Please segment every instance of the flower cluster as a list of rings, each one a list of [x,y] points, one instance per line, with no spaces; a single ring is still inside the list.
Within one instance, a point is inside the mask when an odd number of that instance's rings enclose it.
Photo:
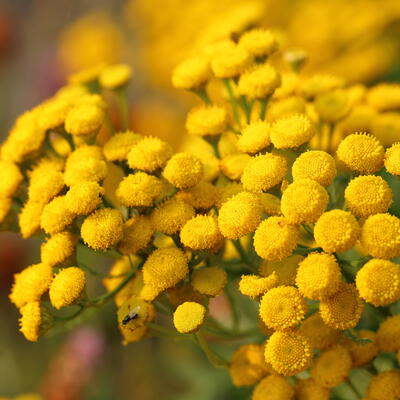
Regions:
[[[265,28],[246,31],[236,40],[219,40],[177,66],[172,75],[173,86],[194,92],[203,102],[188,112],[186,127],[194,142],[178,152],[161,139],[131,132],[127,125],[126,86],[133,73],[127,65],[100,66],[77,73],[54,96],[18,118],[0,150],[0,219],[4,228],[13,228],[16,216],[22,237],[44,236],[40,263],[28,267],[16,275],[9,300],[20,310],[21,332],[33,342],[55,325],[76,317],[90,307],[97,307],[114,298],[118,323],[125,344],[153,335],[179,336],[196,342],[214,365],[228,367],[235,386],[255,385],[252,399],[326,399],[339,385],[353,385],[349,377],[352,367],[372,366],[383,352],[400,352],[400,319],[394,304],[400,300],[400,211],[399,206],[400,144],[387,145],[364,128],[367,119],[383,112],[400,110],[400,85],[382,84],[370,89],[360,86],[347,86],[341,78],[324,75],[304,76],[298,71],[299,61],[281,65],[276,37]],[[393,355],[391,371],[375,370],[366,392],[368,400],[398,398],[400,373]],[[246,344],[236,348],[229,363],[209,346],[208,338],[222,341],[247,336]],[[222,324],[213,316],[212,299],[224,293],[231,303],[232,328]],[[94,266],[86,266],[80,259],[81,250],[117,258],[105,276]],[[241,317],[238,300],[245,298],[259,310],[248,333]],[[115,95],[121,106],[120,131],[114,132],[105,95]],[[101,277],[106,293],[96,298],[88,295],[85,288],[88,276]],[[211,83],[219,88],[212,101],[208,89]],[[378,317],[376,327],[370,322],[372,314]]]

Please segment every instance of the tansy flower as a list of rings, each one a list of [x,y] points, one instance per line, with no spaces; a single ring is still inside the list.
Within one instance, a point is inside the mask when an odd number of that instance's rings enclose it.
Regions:
[[[52,268],[48,265],[43,263],[32,265],[14,275],[14,282],[9,297],[12,303],[16,305],[19,308],[28,303],[40,300],[41,296],[47,291],[53,278]]]
[[[245,96],[250,99],[264,99],[271,95],[280,84],[280,76],[274,68],[268,64],[258,65],[248,68],[239,78],[237,90],[239,94]]]
[[[387,113],[377,114],[372,118],[370,132],[381,142],[384,147],[388,147],[399,140],[400,136],[400,114],[397,112],[385,112]]]
[[[178,249],[173,247],[171,248],[163,248],[156,250],[150,254],[143,266],[143,276],[145,284],[158,288],[162,290],[175,286],[178,282],[186,276],[188,272],[188,262],[184,253]]]
[[[62,307],[71,305],[79,299],[86,285],[86,278],[84,273],[79,267],[69,267],[61,270],[54,278],[49,289],[49,295],[51,303],[56,309],[60,309]]]
[[[53,266],[63,263],[67,259],[74,253],[77,239],[74,235],[69,232],[60,232],[51,237],[45,242],[41,246],[40,253],[41,251],[41,261],[46,264]]]
[[[191,284],[185,284],[181,286],[177,286],[170,288],[167,292],[169,301],[174,308],[175,309],[180,305],[186,302],[193,302],[202,304],[206,303],[206,299],[203,295],[196,291],[194,289]]]
[[[344,80],[341,78],[333,75],[325,74],[316,74],[312,76],[302,80],[300,87],[300,92],[308,99],[313,98],[320,94],[325,93],[334,89],[340,88],[344,86]]]
[[[300,263],[297,271],[296,284],[302,294],[306,297],[315,300],[320,300],[327,296],[332,296],[337,290],[338,292],[341,279],[341,270],[334,256],[324,253],[311,253]]]
[[[337,158],[341,161],[351,170],[363,174],[371,174],[379,170],[383,165],[385,150],[378,140],[374,137],[365,133],[356,133],[348,136],[342,140],[337,149]]]
[[[279,198],[269,193],[261,193],[260,197],[262,205],[263,205],[264,213],[270,216],[277,215],[281,215],[280,200]]]
[[[218,202],[217,205],[219,209],[222,205],[224,203],[232,197],[237,194],[243,191],[243,186],[241,183],[233,182],[229,182],[225,184],[218,188],[219,196]]]
[[[310,179],[299,179],[290,184],[284,192],[283,192],[281,200],[281,209],[283,214],[287,219],[289,223],[315,223],[325,210],[328,204],[329,197],[327,191],[318,183]]]
[[[356,279],[356,285],[361,297],[367,302],[373,304],[375,307],[384,306],[394,302],[400,299],[400,267],[399,265],[387,260],[377,259],[373,259],[364,264],[363,267],[357,272]]]
[[[68,226],[70,225],[75,217],[75,214],[69,211],[66,200],[65,196],[57,196],[49,203],[43,208],[40,219],[40,225],[43,230],[48,234],[52,235],[62,231]]]
[[[38,340],[40,333],[40,329],[42,322],[42,313],[40,303],[39,301],[34,301],[26,304],[20,308],[21,317],[19,321],[20,326],[20,330],[23,334],[26,339],[32,342],[36,342]]]
[[[33,235],[40,227],[40,221],[42,212],[46,204],[39,202],[33,202],[28,200],[24,205],[20,212],[18,216],[18,221],[22,237],[25,239]]]
[[[316,383],[314,379],[310,378],[305,379],[298,379],[295,389],[296,399],[301,400],[329,400],[329,392],[327,388],[322,387]]]
[[[215,186],[208,182],[202,181],[194,187],[178,192],[175,196],[176,199],[184,201],[189,204],[196,209],[201,209],[206,210],[212,207],[217,204],[220,198],[220,194],[219,190]]]
[[[275,374],[271,374],[260,381],[254,388],[251,400],[286,400],[293,399],[294,393],[294,389],[287,380],[283,377]]]
[[[94,211],[101,203],[101,197],[105,191],[97,182],[83,181],[82,183],[78,183],[71,186],[69,190],[65,196],[65,201],[67,209],[72,213],[78,215],[87,215]]]
[[[242,275],[242,276],[239,282],[239,291],[244,295],[254,298],[258,297],[264,294],[269,290],[274,287],[276,287],[278,282],[278,276],[274,271],[270,276],[266,277],[262,277],[255,275]]]
[[[0,197],[0,223],[2,223],[5,219],[11,209],[12,201],[12,199],[7,197]]]
[[[17,190],[19,185],[22,181],[23,177],[17,165],[11,162],[3,161],[0,160],[0,196],[5,197],[12,197]]]
[[[234,154],[230,154],[224,157],[220,161],[219,165],[221,172],[231,180],[239,180],[241,177],[246,166],[253,159],[247,154],[238,153]]]
[[[185,302],[177,307],[173,315],[173,321],[174,325],[178,332],[186,334],[195,332],[203,325],[206,313],[206,310],[204,306],[198,303],[194,302]]]
[[[333,328],[325,324],[322,319],[319,313],[314,313],[309,317],[302,322],[298,329],[298,332],[309,340],[311,345],[313,349],[318,349],[322,350],[328,348],[337,343],[340,337],[340,331]]]
[[[87,93],[78,98],[74,101],[74,105],[89,104],[94,105],[99,107],[105,111],[108,109],[108,105],[104,99],[100,94],[92,93]]]
[[[268,56],[275,52],[278,48],[278,43],[274,35],[271,31],[264,29],[253,29],[244,33],[243,33],[239,40],[238,47],[242,47],[248,51],[251,55],[255,57],[259,57]]]
[[[132,148],[142,137],[142,136],[133,132],[128,130],[129,131],[119,132],[115,134],[105,143],[103,147],[103,151],[105,158],[109,161],[124,161]]]
[[[265,363],[263,346],[258,344],[247,344],[239,347],[234,351],[229,368],[229,373],[233,384],[237,387],[255,385],[261,378],[267,374],[268,370],[267,364]]]
[[[314,229],[314,235],[317,246],[322,247],[323,250],[329,253],[338,253],[346,251],[353,247],[360,236],[361,230],[356,218],[349,212],[337,209],[323,213],[316,223]]]
[[[266,191],[279,184],[283,179],[286,173],[287,165],[285,158],[280,156],[269,153],[267,153],[252,158],[246,165],[242,173],[241,181],[245,190],[254,191]]]
[[[307,305],[304,299],[300,293],[296,288],[289,286],[280,286],[269,290],[262,298],[261,300],[259,312],[261,318],[267,327],[277,330],[283,330],[295,327],[297,325],[302,321],[307,310]]]
[[[384,164],[386,169],[390,174],[399,176],[400,174],[400,143],[396,143],[386,150]]]
[[[62,172],[53,169],[40,167],[40,173],[33,172],[30,178],[28,189],[28,196],[30,201],[36,202],[40,202],[46,204],[60,192],[64,186],[64,178]]]
[[[227,47],[223,48],[217,53],[213,56],[211,63],[211,67],[214,74],[217,78],[231,78],[235,77],[239,75],[251,64],[252,60],[251,54],[244,48],[240,46],[234,46],[232,47]]]
[[[281,261],[268,261],[264,260],[261,264],[260,269],[260,275],[264,276],[268,276],[275,272],[278,278],[278,286],[285,285],[290,286],[295,284],[295,280],[298,266],[299,264],[304,258],[303,256],[295,254],[295,255],[290,256]]]
[[[210,249],[219,244],[223,239],[218,227],[218,222],[216,217],[204,215],[197,215],[186,223],[181,230],[180,235],[180,239],[183,245],[194,250]]]
[[[332,183],[336,175],[336,166],[335,161],[331,155],[323,151],[313,150],[302,153],[295,161],[292,167],[293,180],[297,180],[306,178],[314,180],[323,186],[327,186]]]
[[[123,238],[123,219],[120,211],[115,209],[105,208],[96,211],[87,217],[83,222],[81,228],[81,236],[83,240],[87,245],[95,250],[105,250],[117,244]]]
[[[338,89],[319,95],[314,102],[314,106],[321,120],[330,123],[335,123],[339,120],[343,119],[351,110],[351,103],[349,93],[342,89]]]
[[[342,344],[347,348],[350,353],[352,360],[352,367],[358,367],[364,365],[371,361],[378,355],[379,351],[376,341],[376,333],[372,331],[368,330],[358,330],[358,336],[362,339],[367,339],[370,341],[366,343],[359,343],[355,341],[349,339]]]
[[[270,145],[270,124],[264,121],[258,120],[259,121],[252,122],[244,128],[238,138],[237,147],[240,151],[253,154],[258,152]]]
[[[266,342],[265,351],[265,356],[266,362],[270,364],[276,372],[285,376],[294,376],[307,368],[311,362],[312,356],[312,350],[308,340],[304,337],[294,332],[274,332]]]
[[[214,297],[220,294],[223,290],[227,281],[227,275],[225,271],[221,268],[217,267],[208,267],[195,270],[192,274],[191,279],[191,283],[194,289],[200,293],[205,295]]]
[[[364,251],[373,257],[378,258],[388,259],[400,256],[400,219],[390,214],[376,214],[371,216],[367,219],[362,227],[361,238],[361,244]]]
[[[320,313],[323,320],[327,325],[333,328],[343,330],[355,327],[360,319],[363,308],[363,304],[355,285],[342,282],[339,287],[339,290],[329,297],[324,298],[320,303]]]
[[[382,83],[375,86],[368,91],[367,98],[367,102],[378,111],[396,110],[400,108],[400,85],[393,83]]]
[[[186,59],[176,66],[172,73],[172,85],[176,88],[190,90],[195,89],[205,84],[211,75],[210,63],[208,57],[202,55],[198,55]]]
[[[186,121],[186,128],[189,134],[193,135],[204,136],[213,136],[218,135],[225,131],[228,123],[228,116],[227,112],[225,108],[217,105],[212,105],[210,106],[201,106],[194,108],[188,113]]]
[[[105,65],[103,61],[100,61],[94,65],[84,68],[79,71],[72,74],[68,77],[68,80],[69,84],[78,84],[89,83],[95,81],[98,77],[101,71],[104,69]]]
[[[73,102],[66,98],[57,96],[45,102],[41,108],[40,114],[38,118],[38,124],[42,129],[47,130],[54,129],[64,124],[64,122],[69,111],[73,105]]]
[[[167,163],[163,171],[163,176],[176,187],[180,189],[186,189],[197,185],[201,180],[203,176],[203,163],[195,156],[186,152],[174,154]]]
[[[369,175],[357,177],[351,180],[345,190],[344,196],[346,201],[347,206],[353,214],[362,217],[367,217],[374,214],[387,212],[393,200],[393,194],[391,189],[385,180],[379,176]]]
[[[268,104],[268,111],[266,116],[267,120],[271,121],[275,121],[281,118],[294,114],[301,114],[305,113],[306,109],[306,103],[303,97],[293,95],[292,96],[285,98],[272,101]],[[274,94],[280,89],[276,89]]]
[[[263,259],[271,261],[279,261],[284,259],[291,255],[297,244],[300,233],[298,226],[289,224],[287,220],[283,217],[277,216],[272,216],[261,222],[256,231],[254,237],[254,247],[257,254]]]
[[[259,198],[256,194],[246,192],[242,192],[232,197],[222,205],[219,212],[218,221],[219,228],[223,236],[229,239],[238,239],[255,230],[259,224],[261,219],[262,205]]]
[[[346,379],[350,371],[352,364],[350,353],[345,347],[338,345],[326,350],[317,357],[311,370],[312,377],[321,387],[330,388],[337,386]]]
[[[194,208],[189,204],[184,201],[173,198],[161,204],[154,209],[150,216],[151,223],[155,231],[171,235],[179,231],[185,224],[189,220],[195,216]]]
[[[156,169],[164,167],[164,166],[173,153],[172,147],[167,143],[159,139],[159,138],[147,136],[138,141],[131,149],[127,156],[127,161],[130,168],[151,172],[155,171]]]
[[[302,114],[292,114],[292,115],[281,118],[274,123],[271,128],[270,135],[271,141],[276,148],[280,149],[295,148],[300,146],[309,141],[314,136],[315,130],[309,118]]]
[[[396,370],[386,371],[380,372],[376,375],[372,377],[370,381],[367,389],[366,394],[368,400],[379,400],[383,399],[388,400],[397,400],[400,396],[400,371]]]
[[[399,315],[391,316],[387,318],[383,321],[379,327],[376,338],[378,346],[381,351],[388,352],[394,352],[400,350],[400,313]]]
[[[110,89],[115,89],[123,86],[127,84],[130,80],[133,74],[132,69],[129,65],[125,64],[114,64],[116,65],[111,65],[104,68],[101,72],[99,76],[99,82],[102,87]]]
[[[119,242],[118,247],[119,251],[123,254],[134,254],[140,251],[145,249],[149,244],[154,232],[152,225],[149,218],[145,216],[139,215],[128,220],[124,223],[123,230],[123,239]]]
[[[84,136],[92,134],[97,133],[101,127],[103,123],[105,116],[104,110],[102,108],[92,104],[79,104],[81,105],[74,106],[68,113],[65,120],[65,130],[69,133],[73,135],[80,136]]]
[[[151,206],[156,198],[160,196],[164,187],[162,182],[157,177],[141,172],[127,175],[119,184],[115,192],[118,200],[121,204],[128,207]]]

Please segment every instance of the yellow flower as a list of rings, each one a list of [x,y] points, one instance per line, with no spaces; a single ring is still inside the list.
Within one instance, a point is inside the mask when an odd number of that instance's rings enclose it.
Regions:
[[[336,166],[335,161],[331,155],[323,151],[313,150],[302,153],[295,161],[292,167],[293,180],[297,180],[306,178],[314,180],[323,186],[329,186],[333,181],[336,175]]]
[[[143,266],[143,276],[145,284],[152,286],[161,290],[163,290],[174,286],[188,274],[188,262],[184,253],[176,248],[172,247],[170,248],[163,248],[156,250],[150,254]]]
[[[177,153],[170,158],[163,171],[163,176],[176,187],[180,189],[186,189],[197,185],[201,180],[203,176],[203,163],[195,156],[186,152]]]
[[[194,302],[185,302],[177,307],[173,315],[173,321],[174,325],[178,332],[186,334],[195,332],[203,325],[206,313],[206,310],[204,306],[198,303]]]
[[[121,87],[125,85],[129,82],[131,78],[133,73],[132,69],[129,65],[125,64],[116,64],[105,67],[102,71],[99,76],[99,83],[103,88],[114,89]]]
[[[41,246],[40,253],[41,251],[41,261],[46,264],[53,266],[63,263],[67,259],[75,252],[75,247],[77,239],[74,235],[68,232],[60,232],[51,237],[45,242]]]
[[[255,275],[242,275],[239,284],[239,291],[244,295],[248,296],[252,298],[256,298],[266,293],[266,292],[274,287],[278,286],[278,276],[274,271],[270,276],[266,277],[262,277]]]
[[[301,400],[329,400],[329,393],[328,389],[320,386],[311,378],[303,379],[298,380],[295,388],[296,392],[296,399]]]
[[[340,88],[344,86],[344,82],[342,78],[333,75],[323,74],[316,74],[301,81],[300,92],[308,99],[313,98],[320,94],[325,93],[334,89]]]
[[[400,350],[400,315],[396,315],[386,318],[381,324],[377,332],[377,343],[380,350],[386,352],[392,352]]]
[[[277,215],[281,215],[281,209],[280,207],[281,203],[279,198],[269,193],[261,193],[261,196],[260,196],[264,211],[264,213],[270,216]]]
[[[202,304],[205,304],[207,301],[206,297],[193,289],[192,285],[188,284],[184,284],[184,285],[171,288],[167,292],[169,301],[175,310],[179,305],[180,305],[186,302],[194,302]]]
[[[376,138],[365,133],[356,133],[348,136],[341,141],[337,150],[337,158],[341,161],[351,170],[363,174],[371,174],[379,170],[383,166],[384,156],[384,148]]]
[[[371,216],[367,219],[362,227],[361,238],[361,244],[364,251],[368,254],[375,258],[379,258],[388,259],[400,256],[400,219],[390,214],[376,214]]]
[[[176,88],[190,90],[195,89],[203,85],[207,82],[211,75],[210,63],[208,57],[198,55],[186,59],[176,66],[172,73],[172,85]]]
[[[28,189],[28,193],[29,201],[35,202],[39,202],[45,204],[49,202],[53,198],[63,189],[64,185],[64,178],[62,172],[53,169],[47,168],[45,169],[43,166],[39,165],[38,171],[33,170],[30,179]]]
[[[294,389],[290,384],[284,377],[277,375],[273,375],[271,374],[260,381],[254,388],[252,396],[252,400],[282,400],[293,399],[294,393]]]
[[[340,338],[340,331],[333,328],[325,324],[321,317],[319,313],[315,313],[311,315],[311,316],[304,320],[298,329],[298,332],[309,340],[311,345],[313,349],[318,349],[322,350],[330,347],[338,342]]]
[[[367,217],[374,214],[387,212],[393,200],[393,194],[391,189],[385,180],[379,176],[369,175],[357,177],[351,180],[345,190],[344,196],[346,201],[347,206],[354,215],[361,217]]]
[[[356,279],[356,285],[361,297],[367,302],[373,304],[375,307],[384,306],[394,302],[400,299],[400,267],[399,265],[387,260],[377,259],[373,259],[364,264],[363,267],[357,272]]]
[[[247,344],[239,347],[234,351],[229,368],[229,373],[233,384],[237,387],[254,385],[264,376],[268,373],[268,368],[265,362],[264,357],[263,346],[258,344]]]
[[[4,221],[11,209],[12,201],[12,199],[7,197],[0,197],[0,223],[2,223]]]
[[[274,34],[270,31],[265,29],[253,29],[244,33],[243,33],[239,40],[238,47],[242,47],[248,51],[251,55],[255,57],[259,57],[268,56],[275,52],[278,48],[278,43],[276,39]]]
[[[270,135],[271,141],[276,148],[280,149],[295,148],[300,146],[309,141],[314,136],[315,130],[309,118],[303,114],[292,114],[292,115],[281,118],[274,123],[271,128]]]
[[[318,220],[314,228],[314,235],[317,246],[321,247],[325,252],[332,253],[339,253],[351,249],[359,238],[361,233],[361,229],[355,217],[349,212],[337,209],[335,209],[324,213]]]
[[[294,332],[276,332],[271,335],[266,344],[265,349],[265,356],[266,362],[270,364],[276,372],[285,376],[292,376],[297,374],[306,369],[309,365],[312,359],[312,350],[308,340],[304,337]]]
[[[301,114],[305,113],[306,109],[306,103],[303,97],[293,95],[292,96],[285,98],[272,101],[268,104],[268,109],[266,117],[269,121],[273,122],[281,118],[292,115],[293,113],[297,114]],[[273,98],[276,97],[275,95],[279,90],[281,88],[277,88],[274,93]]]
[[[289,224],[287,220],[283,217],[277,216],[272,216],[261,222],[256,231],[254,237],[254,247],[257,254],[263,259],[271,261],[280,261],[291,255],[297,244],[300,235],[299,226]]]
[[[252,58],[249,52],[242,47],[238,46],[234,46],[230,47],[221,48],[220,51],[213,56],[211,63],[211,67],[214,74],[217,78],[232,78],[237,76],[244,72],[247,67],[251,64]]]
[[[252,122],[243,129],[240,136],[238,138],[237,144],[237,148],[241,151],[247,153],[257,153],[265,148],[270,145],[270,131],[271,125],[264,121],[258,120],[259,121]]]
[[[339,287],[339,290],[329,297],[323,299],[320,303],[320,313],[323,320],[327,325],[333,328],[343,330],[355,327],[360,319],[363,308],[363,304],[355,285],[342,282]]]
[[[400,396],[400,371],[396,370],[387,371],[379,372],[377,375],[373,376],[369,383],[366,394],[368,400],[379,400],[383,399],[388,400],[397,400]]]
[[[332,91],[319,95],[316,99],[314,103],[315,108],[321,120],[330,123],[335,123],[339,120],[343,119],[351,110],[351,103],[349,95],[345,90],[341,89],[336,90]]]
[[[22,332],[26,339],[32,342],[36,342],[38,340],[40,333],[40,327],[42,323],[42,315],[40,303],[39,301],[33,301],[29,302],[20,308],[21,317],[19,321],[20,325],[20,331]]]
[[[65,169],[64,178],[66,185],[70,186],[76,183],[80,183],[83,181],[93,181],[97,182],[105,178],[107,174],[107,166],[103,156],[101,148],[97,146],[91,146],[83,145],[70,154],[67,159]]]
[[[104,110],[100,107],[96,105],[90,104],[79,104],[81,105],[74,106],[68,113],[65,120],[65,130],[69,133],[73,135],[80,136],[84,136],[97,133],[101,127],[103,123],[105,116]]]
[[[115,209],[105,208],[96,211],[87,217],[83,222],[81,228],[81,236],[83,240],[87,245],[95,250],[105,250],[114,246],[123,238],[123,219],[120,211]]]
[[[285,158],[280,156],[268,153],[251,158],[252,159],[245,165],[241,179],[244,189],[247,190],[256,192],[261,191],[266,191],[279,184],[283,179],[286,173],[287,165]]]
[[[172,147],[167,143],[159,139],[159,138],[147,136],[138,141],[131,149],[127,156],[128,166],[133,169],[137,169],[149,172],[152,172],[164,166],[173,153]]]
[[[375,86],[369,90],[367,96],[367,100],[368,104],[375,108],[375,109],[379,111],[396,110],[400,108],[400,85],[392,83],[382,83]]]
[[[13,164],[15,163],[0,160],[0,197],[11,197],[14,195],[23,179],[23,177],[17,165]]]
[[[338,291],[341,280],[341,270],[334,256],[324,253],[311,253],[300,263],[297,271],[296,284],[302,294],[306,297],[315,300],[320,300],[332,295]]]
[[[386,150],[384,163],[387,171],[393,175],[395,175],[399,176],[400,174],[400,143],[396,143]]]
[[[13,304],[20,308],[27,303],[39,301],[41,297],[48,289],[53,278],[52,268],[48,265],[42,263],[29,266],[19,273],[14,275],[14,281],[9,298]]]
[[[49,203],[43,208],[40,219],[40,225],[43,230],[48,234],[52,235],[62,231],[68,226],[70,225],[75,217],[75,214],[71,213],[67,207],[66,199],[64,195],[56,197]]]
[[[387,147],[399,141],[400,135],[400,113],[396,112],[385,112],[387,113],[377,114],[372,118],[370,132],[386,147]]]
[[[297,325],[302,321],[307,310],[307,305],[304,299],[300,293],[295,287],[287,286],[280,286],[269,290],[262,298],[261,300],[259,312],[261,318],[267,327],[277,330],[283,330],[295,327]]]
[[[149,244],[154,232],[152,225],[149,218],[142,215],[138,215],[132,218],[131,218],[124,223],[123,230],[123,236],[122,240],[118,243],[118,248],[121,253],[126,255],[130,254],[134,254],[139,252],[145,249]]]
[[[228,115],[226,110],[224,107],[216,105],[209,106],[201,106],[194,108],[188,113],[186,121],[186,128],[189,134],[201,136],[215,136],[220,134],[225,131],[228,123]]]
[[[103,151],[105,157],[107,161],[122,161],[126,160],[129,153],[132,148],[142,137],[142,136],[133,132],[128,130],[129,131],[119,132],[115,134],[104,144]]]
[[[346,379],[350,371],[352,364],[350,353],[345,347],[338,345],[326,350],[315,359],[313,367],[311,371],[312,378],[321,386],[327,388],[331,388],[337,386]]]
[[[117,187],[116,194],[118,201],[122,204],[129,207],[147,206],[151,206],[156,198],[160,196],[164,187],[162,182],[156,177],[142,172],[138,172],[134,174],[130,174],[123,179]]]
[[[239,94],[245,96],[249,99],[264,99],[272,95],[275,90],[281,83],[280,76],[274,68],[268,64],[254,66],[246,70],[239,78],[237,90]]]
[[[64,97],[59,97],[57,96],[45,102],[42,107],[38,119],[38,124],[42,129],[47,130],[54,129],[58,127],[63,125],[67,115],[73,104],[71,100]]]
[[[181,230],[180,235],[180,239],[183,245],[190,248],[190,249],[197,250],[211,249],[219,244],[223,239],[218,227],[218,222],[216,217],[204,215],[197,215],[186,223]]]
[[[219,228],[223,236],[229,239],[237,239],[248,234],[249,233],[255,231],[261,220],[262,206],[258,195],[246,192],[240,192],[231,198],[222,205],[219,212],[218,221]]]
[[[24,205],[18,217],[19,219],[19,225],[22,237],[25,239],[33,235],[40,227],[40,221],[42,212],[46,204],[39,202],[33,202],[28,200]]]
[[[223,174],[232,180],[239,180],[241,177],[246,166],[252,159],[248,154],[239,153],[234,154],[230,154],[224,157],[220,161],[220,169]]]
[[[102,199],[101,197],[104,193],[104,189],[96,182],[86,181],[81,182],[83,183],[78,183],[71,186],[69,190],[65,196],[65,201],[67,209],[72,213],[78,215],[87,215],[94,211],[101,203]]]
[[[194,289],[200,293],[209,296],[214,297],[220,294],[225,286],[227,281],[227,275],[225,271],[221,268],[217,267],[207,267],[195,270],[192,274],[191,279],[191,283]]]
[[[175,196],[176,199],[184,201],[189,204],[196,209],[201,209],[206,210],[212,207],[218,203],[220,195],[218,189],[209,182],[201,181],[199,184],[191,188],[178,192]]]
[[[49,288],[49,295],[52,305],[57,309],[74,304],[81,296],[86,284],[86,279],[85,274],[79,267],[70,267],[63,269],[57,274],[55,276]]]
[[[363,339],[367,339],[371,342],[363,343],[359,343],[355,341],[349,339],[343,343],[346,348],[347,348],[350,353],[352,360],[352,367],[358,367],[364,365],[371,361],[378,355],[379,351],[376,341],[376,334],[374,331],[364,330],[360,330],[357,332],[359,337]]]
[[[327,191],[318,183],[310,179],[299,179],[290,184],[284,192],[283,192],[281,200],[281,209],[283,214],[287,219],[289,223],[315,223],[325,210],[328,204],[329,197]]]
[[[274,272],[278,275],[278,285],[289,285],[287,286],[295,285],[295,280],[298,267],[299,263],[305,258],[303,256],[295,254],[281,261],[268,261],[264,260],[261,264],[260,269],[260,275],[264,276],[268,276]]]

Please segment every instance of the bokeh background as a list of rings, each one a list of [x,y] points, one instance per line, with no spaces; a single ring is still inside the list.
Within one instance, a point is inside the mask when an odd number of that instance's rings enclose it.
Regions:
[[[350,83],[374,84],[383,81],[400,81],[400,0],[392,0],[142,0],[0,0],[0,140],[4,137],[18,115],[54,93],[71,73],[101,63],[127,62],[134,67],[135,75],[129,92],[131,128],[143,134],[159,136],[178,148],[185,144],[184,114],[194,101],[191,97],[172,88],[169,75],[175,65],[207,42],[232,36],[255,24],[273,29],[284,49],[305,49],[309,59],[302,73],[325,72],[342,76]],[[24,241],[15,233],[0,233],[0,397],[30,400],[43,399],[57,400],[100,399],[181,400],[248,399],[249,390],[232,388],[226,371],[213,369],[199,352],[186,343],[156,338],[152,338],[124,347],[116,327],[115,308],[111,303],[101,310],[89,310],[74,324],[67,325],[35,344],[27,342],[18,331],[18,315],[7,299],[13,274],[39,258],[39,244],[35,239]],[[216,299],[215,309],[225,318],[224,298]]]

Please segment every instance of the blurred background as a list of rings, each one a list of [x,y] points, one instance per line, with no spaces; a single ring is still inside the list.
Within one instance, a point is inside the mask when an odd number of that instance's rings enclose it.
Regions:
[[[193,100],[190,96],[172,88],[170,77],[172,67],[206,43],[234,35],[253,25],[268,27],[275,32],[283,48],[303,48],[310,57],[303,73],[326,72],[342,76],[350,83],[374,84],[383,81],[400,81],[400,1],[392,0],[162,0],[0,0],[0,137],[2,141],[17,115],[54,93],[64,83],[69,74],[100,63],[126,62],[134,66],[135,76],[129,92],[131,128],[143,134],[159,136],[178,148],[185,142],[184,117]],[[177,400],[248,399],[250,390],[232,388],[227,372],[213,369],[198,351],[185,342],[152,338],[124,347],[116,326],[115,307],[111,304],[101,310],[88,310],[82,318],[34,344],[27,342],[18,331],[18,314],[7,298],[13,274],[39,259],[39,242],[22,240],[16,233],[0,233],[0,398],[68,400],[87,399],[172,399]],[[217,300],[216,307],[223,311],[224,298]]]

